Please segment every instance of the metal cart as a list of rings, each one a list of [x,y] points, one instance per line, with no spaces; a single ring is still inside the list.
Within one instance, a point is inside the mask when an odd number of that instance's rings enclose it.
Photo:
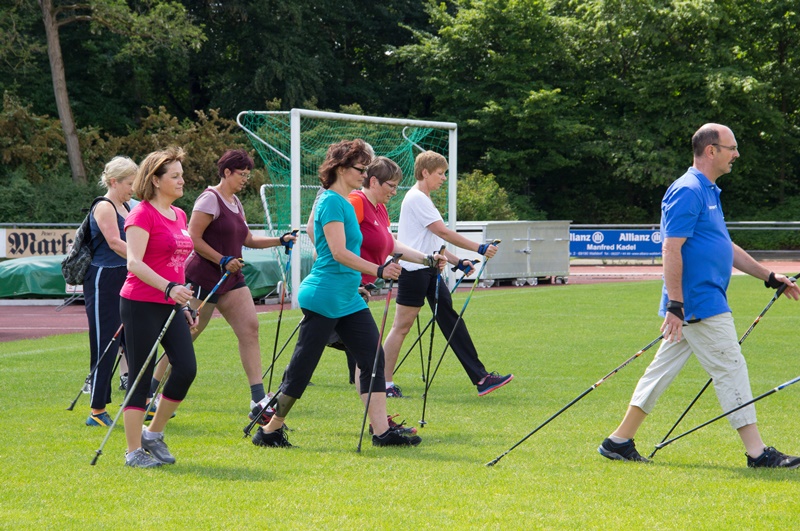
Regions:
[[[475,241],[482,243],[498,239],[502,241],[495,256],[487,263],[479,287],[489,287],[502,281],[511,281],[515,286],[536,285],[542,280],[564,284],[568,283],[569,267],[569,231],[570,221],[489,221],[487,222],[458,222],[458,232]],[[470,253],[462,258],[484,258],[474,253]]]

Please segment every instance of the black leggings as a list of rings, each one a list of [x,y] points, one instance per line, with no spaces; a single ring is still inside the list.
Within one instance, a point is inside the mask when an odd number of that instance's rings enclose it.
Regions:
[[[378,345],[379,331],[370,311],[366,308],[352,314],[335,319],[325,317],[313,311],[303,309],[304,318],[301,323],[297,345],[284,375],[281,392],[287,396],[299,399],[309,383],[332,332],[335,330],[348,352],[352,354],[361,370],[360,381],[361,393],[366,393],[369,388],[372,370]],[[382,346],[378,352],[378,363],[372,391],[385,392],[384,363],[384,355]]]
[[[459,313],[453,309],[451,295],[444,280],[439,282],[438,308],[436,312],[436,321],[446,340],[452,335],[450,346],[473,384],[475,385],[486,376],[487,372],[479,357],[463,319],[458,319]],[[426,297],[432,312],[435,306],[436,281],[437,271],[428,268],[411,271],[403,269],[398,281],[397,304],[413,307],[422,307]]]
[[[168,318],[175,306],[157,303],[134,301],[121,297],[120,302],[120,311],[125,331],[126,354],[129,367],[129,381],[132,383],[144,366],[145,362]],[[197,369],[196,360],[188,324],[183,311],[179,309],[161,341],[161,345],[168,354],[169,361],[172,367],[171,372],[162,392],[165,399],[178,402],[184,399],[196,375]],[[127,408],[145,409],[149,386],[155,366],[156,356],[154,355],[144,371],[139,383],[132,392]]]

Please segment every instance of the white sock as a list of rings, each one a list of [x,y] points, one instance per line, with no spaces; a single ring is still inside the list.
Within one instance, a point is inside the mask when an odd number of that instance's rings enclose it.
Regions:
[[[144,439],[151,440],[162,439],[163,437],[163,432],[152,432],[149,430],[143,430],[142,434]]]
[[[613,442],[617,444],[625,443],[626,442],[630,441],[630,439],[618,437],[619,436],[610,435],[608,438]]]
[[[386,384],[386,389],[389,389],[393,387],[394,385],[393,381],[387,381]]]

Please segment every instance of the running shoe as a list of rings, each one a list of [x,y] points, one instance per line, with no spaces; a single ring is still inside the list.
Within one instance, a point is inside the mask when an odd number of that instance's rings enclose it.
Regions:
[[[633,438],[623,443],[616,443],[606,438],[598,448],[598,452],[605,457],[612,460],[618,460],[625,461],[649,463],[650,460],[640,455],[635,447]]]
[[[399,386],[393,384],[392,386],[386,388],[386,398],[405,398]]]
[[[504,375],[500,375],[496,372],[493,372],[486,375],[483,382],[477,385],[478,396],[484,396],[501,387],[513,380],[514,376],[513,374]]]
[[[85,423],[88,426],[96,426],[107,427],[111,425],[113,421],[107,412],[103,412],[99,414],[90,414]]]
[[[784,468],[793,469],[800,466],[800,457],[790,456],[777,451],[774,447],[767,447],[761,455],[755,459],[747,455],[747,466],[753,468]]]
[[[152,439],[147,439],[143,433],[141,440],[142,448],[146,451],[153,457],[161,463],[166,464],[174,464],[176,461],[175,457],[170,453],[168,448],[163,439],[163,433],[160,438]]]
[[[398,430],[391,428],[381,435],[372,435],[372,445],[381,447],[386,446],[416,446],[421,443],[422,439],[418,436],[405,434]]]
[[[253,444],[257,446],[272,447],[283,447],[288,448],[293,446],[291,444],[288,440],[284,427],[281,428],[273,432],[265,433],[262,428],[258,428],[257,432],[252,438]]]
[[[405,424],[405,420],[404,420],[398,424],[393,419],[400,414],[396,414],[394,415],[387,415],[387,419],[389,428],[394,430],[399,431],[404,434],[413,435],[417,433],[417,429],[414,427],[407,427],[403,424]],[[372,436],[374,434],[372,425],[370,423],[369,428],[369,432]]]
[[[248,418],[251,422],[258,417],[257,424],[262,426],[267,425],[276,411],[271,407],[264,407],[269,400],[268,397],[257,403],[251,400],[251,410],[248,414]]]
[[[137,468],[149,468],[160,467],[163,463],[159,461],[146,452],[143,448],[139,448],[130,453],[126,453],[126,459],[125,466]]]

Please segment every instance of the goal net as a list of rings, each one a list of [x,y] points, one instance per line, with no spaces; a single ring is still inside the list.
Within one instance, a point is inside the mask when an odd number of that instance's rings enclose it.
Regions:
[[[447,224],[455,231],[457,127],[455,123],[376,117],[296,109],[291,111],[244,111],[237,116],[237,123],[246,133],[251,143],[266,167],[266,184],[262,185],[261,196],[265,211],[265,223],[269,235],[279,235],[298,227],[302,232],[292,254],[291,277],[287,287],[297,286],[308,269],[300,264],[310,262],[313,247],[305,232],[305,226],[320,187],[317,170],[324,160],[329,145],[340,141],[360,138],[371,145],[377,156],[386,156],[398,164],[403,172],[403,179],[398,187],[397,194],[387,205],[390,221],[397,223],[402,200],[406,192],[415,182],[413,170],[415,155],[424,150],[437,151],[448,159],[448,185],[432,195]],[[297,304],[292,290],[293,308]],[[284,254],[278,253],[279,260],[284,260]]]

